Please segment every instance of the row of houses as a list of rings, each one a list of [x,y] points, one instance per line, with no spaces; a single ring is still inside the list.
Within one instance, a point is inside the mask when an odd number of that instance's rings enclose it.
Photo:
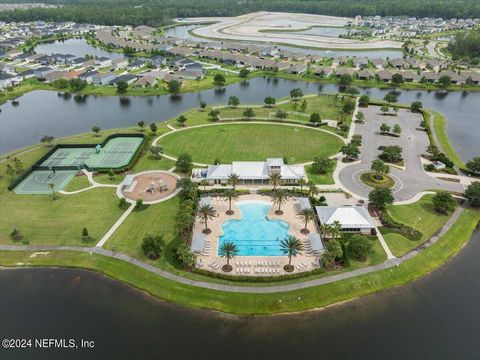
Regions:
[[[480,84],[480,72],[470,71],[455,72],[450,70],[444,70],[437,73],[432,71],[416,71],[391,69],[387,70],[385,69],[376,71],[371,69],[367,69],[341,68],[321,67],[312,67],[310,71],[314,76],[329,78],[333,76],[339,78],[345,75],[348,75],[352,77],[356,76],[360,80],[366,80],[377,79],[382,82],[388,83],[392,81],[393,76],[397,74],[401,75],[404,82],[421,82],[434,83],[438,82],[441,77],[446,76],[450,77],[451,83],[454,84]]]

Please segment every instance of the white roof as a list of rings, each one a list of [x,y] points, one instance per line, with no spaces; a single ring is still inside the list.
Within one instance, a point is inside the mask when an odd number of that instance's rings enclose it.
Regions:
[[[305,177],[305,171],[303,166],[296,166],[284,165],[282,158],[270,158],[263,162],[257,161],[238,161],[234,162],[230,165],[212,165],[208,166],[206,178],[209,179],[215,179],[226,180],[233,173],[239,175],[240,179],[250,180],[251,179],[268,179],[269,175],[269,167],[271,166],[280,167],[280,172],[283,179],[297,179]]]
[[[373,222],[370,216],[364,207],[360,206],[352,206],[332,207],[316,206],[316,210],[320,223],[324,223],[330,225],[337,221],[341,224],[343,228],[374,228]]]

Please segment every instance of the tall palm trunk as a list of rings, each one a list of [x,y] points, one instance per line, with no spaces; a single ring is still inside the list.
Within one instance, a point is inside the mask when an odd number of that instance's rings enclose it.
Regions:
[[[228,268],[229,265],[230,255],[227,255],[226,259],[227,257],[227,264],[226,264]]]
[[[208,217],[204,217],[205,225],[205,230],[209,229],[208,228],[208,225],[207,220],[208,222]]]
[[[290,268],[291,264],[292,252],[291,254],[290,252],[289,257],[289,261],[288,265]]]
[[[229,199],[229,211],[231,211],[231,203],[232,199],[230,197]]]

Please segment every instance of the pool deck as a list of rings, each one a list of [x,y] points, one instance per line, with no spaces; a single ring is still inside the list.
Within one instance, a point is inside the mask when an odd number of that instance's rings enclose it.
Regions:
[[[238,201],[242,202],[250,200],[264,201],[271,202],[271,197],[259,195],[250,194],[239,196],[236,200],[232,200],[232,209],[235,213],[230,216],[226,214],[229,204],[227,199],[223,197],[212,197],[211,206],[216,210],[217,216],[208,222],[208,227],[212,230],[210,234],[206,235],[206,247],[207,251],[197,256],[197,267],[209,271],[226,274],[221,269],[224,264],[226,264],[226,259],[218,256],[218,249],[219,237],[223,235],[222,226],[225,221],[242,218],[241,212],[235,203]],[[233,271],[227,274],[235,275],[258,276],[275,276],[288,274],[283,270],[283,266],[288,264],[288,256],[238,256],[229,262],[233,267]],[[289,234],[294,236],[301,240],[305,244],[309,244],[308,235],[302,234],[300,230],[304,227],[304,221],[297,215],[296,206],[298,202],[295,197],[290,197],[282,207],[283,215],[278,215],[274,213],[278,206],[272,206],[268,214],[268,219],[276,219],[285,221],[290,225]],[[318,259],[315,255],[303,251],[301,255],[292,258],[292,265],[296,265],[293,273],[300,272],[310,271],[317,267]],[[201,220],[197,217],[194,227],[194,232],[201,232],[205,227]],[[307,226],[311,233],[318,233],[316,226],[312,220]],[[217,263],[220,266],[214,267],[210,266]],[[262,262],[262,266],[257,264]]]

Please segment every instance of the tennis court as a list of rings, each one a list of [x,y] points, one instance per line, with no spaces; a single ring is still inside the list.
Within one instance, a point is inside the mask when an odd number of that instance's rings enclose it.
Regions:
[[[76,170],[58,170],[54,171],[46,170],[35,170],[27,176],[19,185],[15,187],[14,192],[17,194],[48,194],[52,193],[52,189],[49,186],[50,183],[54,184],[54,190],[57,191],[62,190],[76,174]]]
[[[131,136],[133,137],[119,137],[109,140],[103,148],[102,147],[98,153],[95,147],[85,148],[87,147],[62,147],[58,149],[47,159],[40,165],[44,167],[52,168],[69,166],[79,168],[86,164],[90,169],[103,168],[119,168],[128,165],[128,164],[142,142],[144,138]]]

